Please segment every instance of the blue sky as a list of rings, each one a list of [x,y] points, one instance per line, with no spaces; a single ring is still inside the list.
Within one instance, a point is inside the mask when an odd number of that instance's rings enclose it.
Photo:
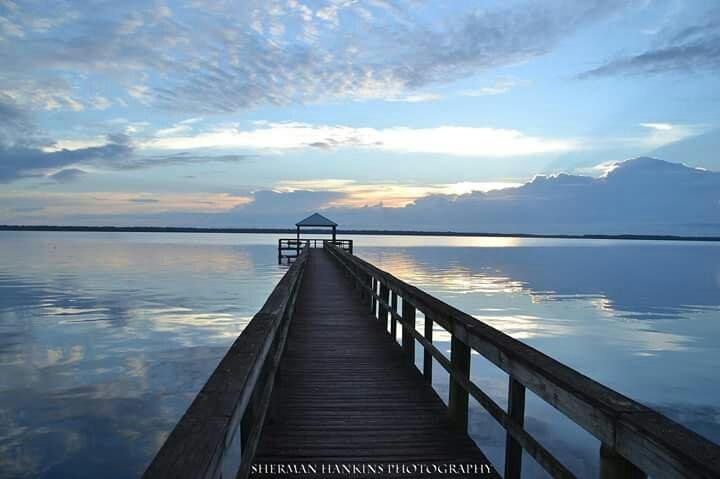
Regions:
[[[716,171],[720,162],[713,147],[719,125],[720,9],[716,1],[664,0],[507,1],[341,0],[194,0],[145,2],[3,0],[0,7],[0,223],[109,224],[200,224],[222,216],[221,223],[242,226],[252,209],[279,222],[310,209],[331,210],[343,217],[347,210],[381,204],[387,210],[400,210],[430,195],[449,198],[522,185],[540,174],[604,175],[609,164],[645,155]],[[717,211],[710,208],[707,221],[717,221]]]

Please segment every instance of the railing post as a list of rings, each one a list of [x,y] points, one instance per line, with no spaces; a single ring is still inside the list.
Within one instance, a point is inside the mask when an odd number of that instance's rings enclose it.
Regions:
[[[525,397],[525,387],[512,377],[509,378],[508,401],[508,416],[517,424],[523,427],[524,423]],[[504,479],[520,479],[522,467],[522,448],[508,432],[506,438],[505,470]]]
[[[368,278],[366,274],[358,267],[356,267],[356,271],[361,282],[360,287],[361,300],[366,302],[368,293],[366,287]]]
[[[644,479],[647,477],[645,473],[615,451],[612,447],[608,446],[603,443],[600,449],[600,479]]]
[[[432,354],[428,349],[424,348],[423,368],[423,372],[424,378],[426,382],[432,384],[432,358],[433,360]],[[433,321],[431,317],[426,313],[424,323],[424,336],[431,344],[433,340]]]
[[[380,308],[380,319],[386,332],[388,329],[388,310],[386,306],[380,304],[379,308]],[[389,289],[384,283],[380,283],[380,298],[385,304],[389,303]]]
[[[410,328],[415,328],[416,315],[416,311],[414,306],[403,298],[402,307],[402,316],[403,320],[402,329],[402,349],[411,364],[414,365],[415,359],[415,351],[414,338],[410,332]]]
[[[376,318],[377,306],[377,302],[375,296],[377,293],[377,281],[376,279],[373,275],[372,278],[371,282],[372,288],[372,292],[370,296],[371,304],[371,312],[374,318],[375,316]]]
[[[448,407],[451,420],[456,429],[466,433],[468,425],[468,393],[455,378],[455,375],[459,375],[469,380],[471,354],[469,346],[464,343],[453,335],[451,341],[451,363],[453,371],[450,375],[449,404]]]
[[[355,285],[355,287],[358,291],[359,295],[362,300],[363,296],[363,292],[362,283],[360,279],[361,278],[360,274],[356,265],[349,265],[352,270],[354,274],[352,275],[354,279]]]
[[[393,340],[396,340],[397,330],[397,320],[395,316],[391,314],[391,320],[390,333]],[[398,296],[396,292],[392,290],[391,299],[391,308],[392,312],[397,313],[398,301]]]

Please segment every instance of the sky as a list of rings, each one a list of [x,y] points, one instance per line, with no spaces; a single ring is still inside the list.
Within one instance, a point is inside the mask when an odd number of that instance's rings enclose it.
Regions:
[[[0,224],[23,224],[229,226],[287,226],[315,211],[325,212],[343,226],[466,231],[720,233],[720,156],[720,4],[713,0],[443,1],[409,0],[243,0],[73,1],[0,0]]]

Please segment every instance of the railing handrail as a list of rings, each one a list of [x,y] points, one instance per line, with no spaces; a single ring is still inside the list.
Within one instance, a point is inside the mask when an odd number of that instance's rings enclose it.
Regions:
[[[304,248],[296,260],[277,284],[262,307],[237,338],[169,436],[145,472],[143,478],[207,478],[228,477],[227,469],[232,467],[231,476],[245,477],[250,467],[273,388],[275,373],[284,345],[308,255],[308,248]],[[227,457],[224,452],[233,446]]]
[[[310,242],[317,243],[325,243],[325,242],[337,244],[348,244],[353,243],[353,239],[347,239],[345,238],[332,240],[334,239],[320,238],[299,238],[301,239],[293,238],[280,238],[277,240],[281,243],[288,243],[295,244],[299,243],[302,244]]]
[[[673,477],[711,478],[720,476],[720,447],[661,414],[601,384],[531,347],[519,341],[363,260],[329,244],[325,247],[352,274],[362,280],[360,286],[371,294],[385,312],[405,325],[406,319],[395,311],[398,299],[394,296],[392,306],[387,299],[390,291],[424,313],[427,320],[437,322],[452,335],[454,350],[456,340],[480,354],[508,374],[513,381],[530,390],[600,440],[609,453],[616,453],[636,467],[655,478]],[[505,428],[511,436],[549,472],[556,477],[573,477],[570,473],[522,428],[522,419],[504,411],[469,379],[468,372],[454,369],[454,365],[414,328],[414,309],[409,330],[410,337],[418,340],[439,363],[449,371],[452,380],[481,403]],[[377,284],[381,284],[381,293],[377,293]],[[524,388],[522,394],[522,409],[524,409]]]

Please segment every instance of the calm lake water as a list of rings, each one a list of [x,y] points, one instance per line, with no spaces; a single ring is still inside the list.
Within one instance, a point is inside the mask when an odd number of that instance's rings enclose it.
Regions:
[[[286,268],[276,265],[276,235],[0,232],[0,477],[138,477],[235,338],[264,301]],[[720,361],[720,244],[701,243],[515,239],[511,238],[368,237],[356,237],[356,254],[613,388],[655,408],[716,442],[720,442],[720,386],[716,366]],[[595,475],[599,445],[593,438],[529,393],[525,427],[581,477]],[[503,467],[504,432],[476,406],[471,410],[471,434],[497,467]],[[501,404],[506,404],[507,377],[479,356],[473,356],[472,379]],[[447,395],[447,378],[437,369],[434,382],[441,395]],[[525,471],[527,477],[543,477],[529,459]],[[442,350],[450,347],[440,329],[435,333]]]

